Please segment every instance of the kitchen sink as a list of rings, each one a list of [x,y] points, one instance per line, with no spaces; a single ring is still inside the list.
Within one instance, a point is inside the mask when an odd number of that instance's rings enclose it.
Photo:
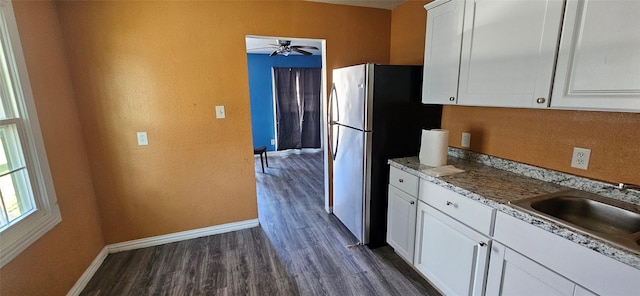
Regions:
[[[594,194],[578,190],[569,190],[551,194],[539,196],[511,202],[512,205],[534,215],[543,217],[577,231],[599,238],[636,253],[640,253],[640,207],[635,205],[607,198]]]
[[[559,196],[530,203],[532,208],[546,214],[562,220],[593,231],[614,234],[630,234],[640,231],[640,214],[599,201],[587,198],[570,196]]]

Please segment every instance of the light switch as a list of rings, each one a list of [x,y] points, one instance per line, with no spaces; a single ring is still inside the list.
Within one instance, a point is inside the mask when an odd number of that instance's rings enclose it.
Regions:
[[[216,111],[216,118],[219,119],[224,119],[225,117],[225,110],[224,106],[217,106],[215,107]]]
[[[137,132],[137,137],[138,145],[140,146],[149,145],[147,132]]]

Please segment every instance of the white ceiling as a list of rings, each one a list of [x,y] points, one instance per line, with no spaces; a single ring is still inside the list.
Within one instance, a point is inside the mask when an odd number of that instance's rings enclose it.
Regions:
[[[260,54],[270,54],[278,48],[273,44],[278,44],[277,39],[286,40],[291,40],[291,45],[306,46],[314,46],[318,48],[318,50],[308,49],[303,50],[310,52],[314,55],[321,55],[321,41],[313,39],[287,38],[269,37],[247,36],[246,39],[246,49],[247,53]],[[291,55],[302,55],[292,51]]]
[[[368,7],[386,9],[391,10],[406,0],[305,0],[307,1],[328,3],[335,4],[340,4],[347,5]]]

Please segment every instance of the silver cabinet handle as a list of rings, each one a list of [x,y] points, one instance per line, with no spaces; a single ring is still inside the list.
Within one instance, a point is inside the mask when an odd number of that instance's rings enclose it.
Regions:
[[[474,263],[475,267],[472,271],[472,278],[477,279],[473,281],[473,291],[481,291],[484,286],[486,278],[484,275],[485,274],[485,269],[489,262],[490,252],[487,247],[487,243],[480,241],[474,248],[475,257],[475,261]]]
[[[536,102],[540,104],[547,102],[545,101],[547,100],[543,97],[538,97],[540,98],[537,98]]]
[[[455,97],[451,97],[450,96],[449,101],[453,101],[451,102],[455,101]]]
[[[413,201],[410,202],[411,206],[412,205],[416,203]]]
[[[399,179],[399,182],[402,183],[405,181],[403,179]]]

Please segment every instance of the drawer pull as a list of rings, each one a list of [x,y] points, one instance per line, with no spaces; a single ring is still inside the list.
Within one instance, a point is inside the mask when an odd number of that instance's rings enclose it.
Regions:
[[[403,179],[399,179],[399,182],[402,183],[405,181]]]
[[[481,241],[481,243],[480,241],[478,245],[481,247],[487,246],[486,245],[486,243]]]
[[[458,205],[452,202],[448,201],[446,201],[446,205],[449,206],[454,206],[452,207],[457,208],[458,206]]]
[[[412,205],[416,203],[413,201],[410,202],[411,206]]]

